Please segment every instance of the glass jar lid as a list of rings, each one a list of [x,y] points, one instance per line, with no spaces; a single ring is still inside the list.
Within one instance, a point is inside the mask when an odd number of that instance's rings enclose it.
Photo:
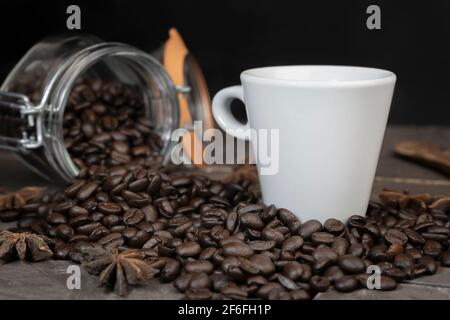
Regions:
[[[201,121],[203,132],[208,129],[213,128],[214,124],[211,112],[211,101],[205,78],[199,65],[193,55],[190,53],[178,31],[174,28],[169,30],[169,38],[164,45],[161,59],[164,67],[179,91],[178,100],[180,108],[180,128],[184,128],[189,130],[189,139],[183,139],[183,143],[191,164],[198,166],[203,166],[203,153],[204,145],[201,132],[194,132],[194,121]],[[192,146],[201,146],[201,148],[195,148]]]

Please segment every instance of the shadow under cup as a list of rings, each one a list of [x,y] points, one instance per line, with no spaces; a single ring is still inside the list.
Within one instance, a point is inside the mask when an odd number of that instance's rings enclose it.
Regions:
[[[241,74],[242,87],[238,86],[222,89],[213,100],[213,112],[218,124],[229,133],[238,137],[251,139],[258,168],[264,202],[289,209],[303,221],[310,219],[325,220],[332,217],[345,221],[353,214],[364,215],[367,209],[379,155],[387,121],[396,79],[392,72],[380,69],[338,66],[283,66],[247,70]],[[248,123],[244,125],[236,123],[229,113],[230,100],[236,98],[245,101]],[[236,129],[247,130],[247,134],[235,133]]]

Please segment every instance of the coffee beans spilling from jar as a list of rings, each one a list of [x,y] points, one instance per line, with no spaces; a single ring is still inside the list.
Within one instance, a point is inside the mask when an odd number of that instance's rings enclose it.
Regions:
[[[79,177],[63,192],[43,195],[30,201],[20,209],[21,215],[16,232],[29,231],[52,238],[54,242],[53,250],[55,258],[83,262],[83,249],[102,246],[106,251],[117,250],[125,258],[130,256],[129,249],[134,248],[162,281],[170,282],[189,299],[206,299],[218,296],[235,299],[253,298],[272,299],[308,299],[333,287],[336,291],[347,292],[366,287],[370,275],[367,271],[368,266],[377,266],[381,272],[379,290],[394,290],[400,281],[437,272],[438,265],[450,266],[449,238],[450,234],[450,197],[433,197],[427,194],[412,196],[405,193],[385,191],[380,194],[381,203],[371,202],[366,216],[352,216],[346,223],[330,218],[322,224],[317,220],[300,221],[289,210],[263,204],[249,191],[250,182],[223,183],[200,176],[183,174],[128,164],[106,168],[94,165],[82,170]]]

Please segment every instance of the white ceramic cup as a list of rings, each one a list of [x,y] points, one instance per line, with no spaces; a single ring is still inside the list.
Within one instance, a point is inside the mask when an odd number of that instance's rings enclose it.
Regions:
[[[275,174],[263,175],[257,158],[257,163],[263,198],[264,202],[289,209],[303,221],[310,219],[316,219],[322,222],[331,217],[345,221],[353,214],[364,215],[367,209],[396,80],[396,75],[389,71],[371,68],[344,66],[282,66],[251,69],[241,73],[242,86],[234,86],[223,89],[216,94],[212,102],[213,114],[217,123],[228,133],[242,139],[249,139],[246,129],[279,129],[279,168]],[[232,99],[240,99],[245,103],[248,123],[244,124],[235,119],[230,110]]]

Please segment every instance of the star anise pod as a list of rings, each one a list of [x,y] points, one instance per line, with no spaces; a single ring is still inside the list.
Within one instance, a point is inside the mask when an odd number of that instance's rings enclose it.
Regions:
[[[83,260],[82,265],[89,273],[99,275],[99,286],[111,285],[120,296],[127,295],[127,285],[142,285],[155,276],[159,272],[144,261],[146,254],[139,250],[127,250],[119,252],[117,248],[107,249],[100,247],[87,247],[82,249]]]
[[[18,258],[21,260],[28,259],[32,261],[40,261],[51,257],[53,254],[48,245],[52,242],[50,239],[44,236],[26,232],[22,233],[16,233],[8,231],[0,231],[0,259],[7,260],[9,261]]]
[[[25,187],[15,192],[12,192],[0,194],[0,211],[5,210],[15,209],[19,209],[24,206],[27,202],[36,197],[40,196],[46,189],[45,187],[36,187],[30,186],[32,187]]]

